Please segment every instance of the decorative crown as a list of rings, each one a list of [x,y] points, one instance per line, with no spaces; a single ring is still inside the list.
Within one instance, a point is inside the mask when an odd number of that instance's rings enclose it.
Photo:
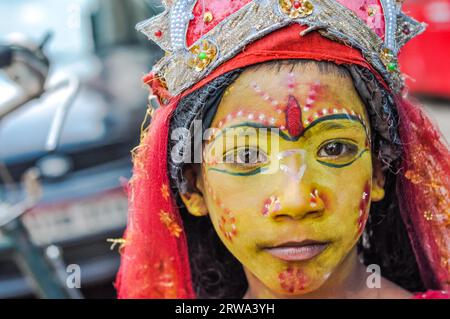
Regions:
[[[153,71],[165,84],[170,95],[177,95],[194,84],[214,70],[218,66],[234,56],[248,44],[265,35],[290,24],[297,23],[309,26],[301,35],[314,30],[319,31],[323,36],[352,45],[360,50],[365,58],[384,78],[394,91],[399,92],[403,86],[403,79],[398,67],[397,56],[400,48],[408,41],[425,30],[425,25],[405,15],[401,10],[402,1],[390,0],[172,0],[166,0],[164,12],[137,25],[136,29],[158,44],[167,54],[153,66]]]

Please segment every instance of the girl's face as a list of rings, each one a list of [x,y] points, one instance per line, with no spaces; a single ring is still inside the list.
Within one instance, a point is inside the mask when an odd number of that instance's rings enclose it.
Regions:
[[[202,168],[197,177],[196,186],[200,190],[215,229],[226,247],[242,264],[246,270],[273,292],[286,295],[299,295],[318,289],[344,260],[360,237],[367,219],[371,200],[380,200],[383,196],[382,187],[373,177],[369,120],[362,102],[354,88],[350,77],[336,72],[321,72],[316,64],[298,64],[295,68],[284,66],[280,68],[264,66],[246,70],[226,91],[211,126],[210,139],[204,143]]]

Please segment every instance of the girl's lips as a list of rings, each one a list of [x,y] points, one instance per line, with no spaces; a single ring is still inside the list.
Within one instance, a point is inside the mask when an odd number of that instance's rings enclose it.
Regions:
[[[328,247],[328,243],[288,243],[275,247],[265,248],[264,250],[274,256],[283,260],[288,261],[302,261],[310,259],[320,254],[324,249]]]

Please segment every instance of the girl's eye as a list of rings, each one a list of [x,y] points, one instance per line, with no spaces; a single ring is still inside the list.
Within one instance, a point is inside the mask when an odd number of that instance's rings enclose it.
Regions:
[[[237,149],[230,152],[225,155],[225,159],[227,163],[235,164],[235,165],[243,167],[249,167],[256,166],[267,163],[268,157],[266,153],[256,148],[248,147],[244,147]]]
[[[236,162],[238,163],[247,164],[256,163],[258,159],[258,154],[257,150],[253,149],[245,148],[244,149],[240,149],[238,150],[236,156],[237,154]]]
[[[351,156],[356,154],[357,150],[357,146],[347,143],[335,141],[333,141],[324,145],[320,148],[318,152],[318,156],[324,158],[336,158],[342,156]]]

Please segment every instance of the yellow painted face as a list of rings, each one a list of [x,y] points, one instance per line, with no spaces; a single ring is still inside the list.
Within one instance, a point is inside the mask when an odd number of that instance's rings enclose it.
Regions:
[[[364,106],[355,89],[350,77],[336,72],[321,72],[315,63],[293,67],[281,66],[280,68],[264,66],[247,70],[227,89],[211,125],[213,133],[209,141],[204,143],[204,159],[200,183],[211,220],[219,236],[229,250],[249,272],[273,292],[288,295],[298,295],[310,292],[320,287],[343,261],[355,245],[362,232],[368,215],[372,186],[372,165],[369,121]],[[267,134],[261,133],[260,128],[267,128]]]

